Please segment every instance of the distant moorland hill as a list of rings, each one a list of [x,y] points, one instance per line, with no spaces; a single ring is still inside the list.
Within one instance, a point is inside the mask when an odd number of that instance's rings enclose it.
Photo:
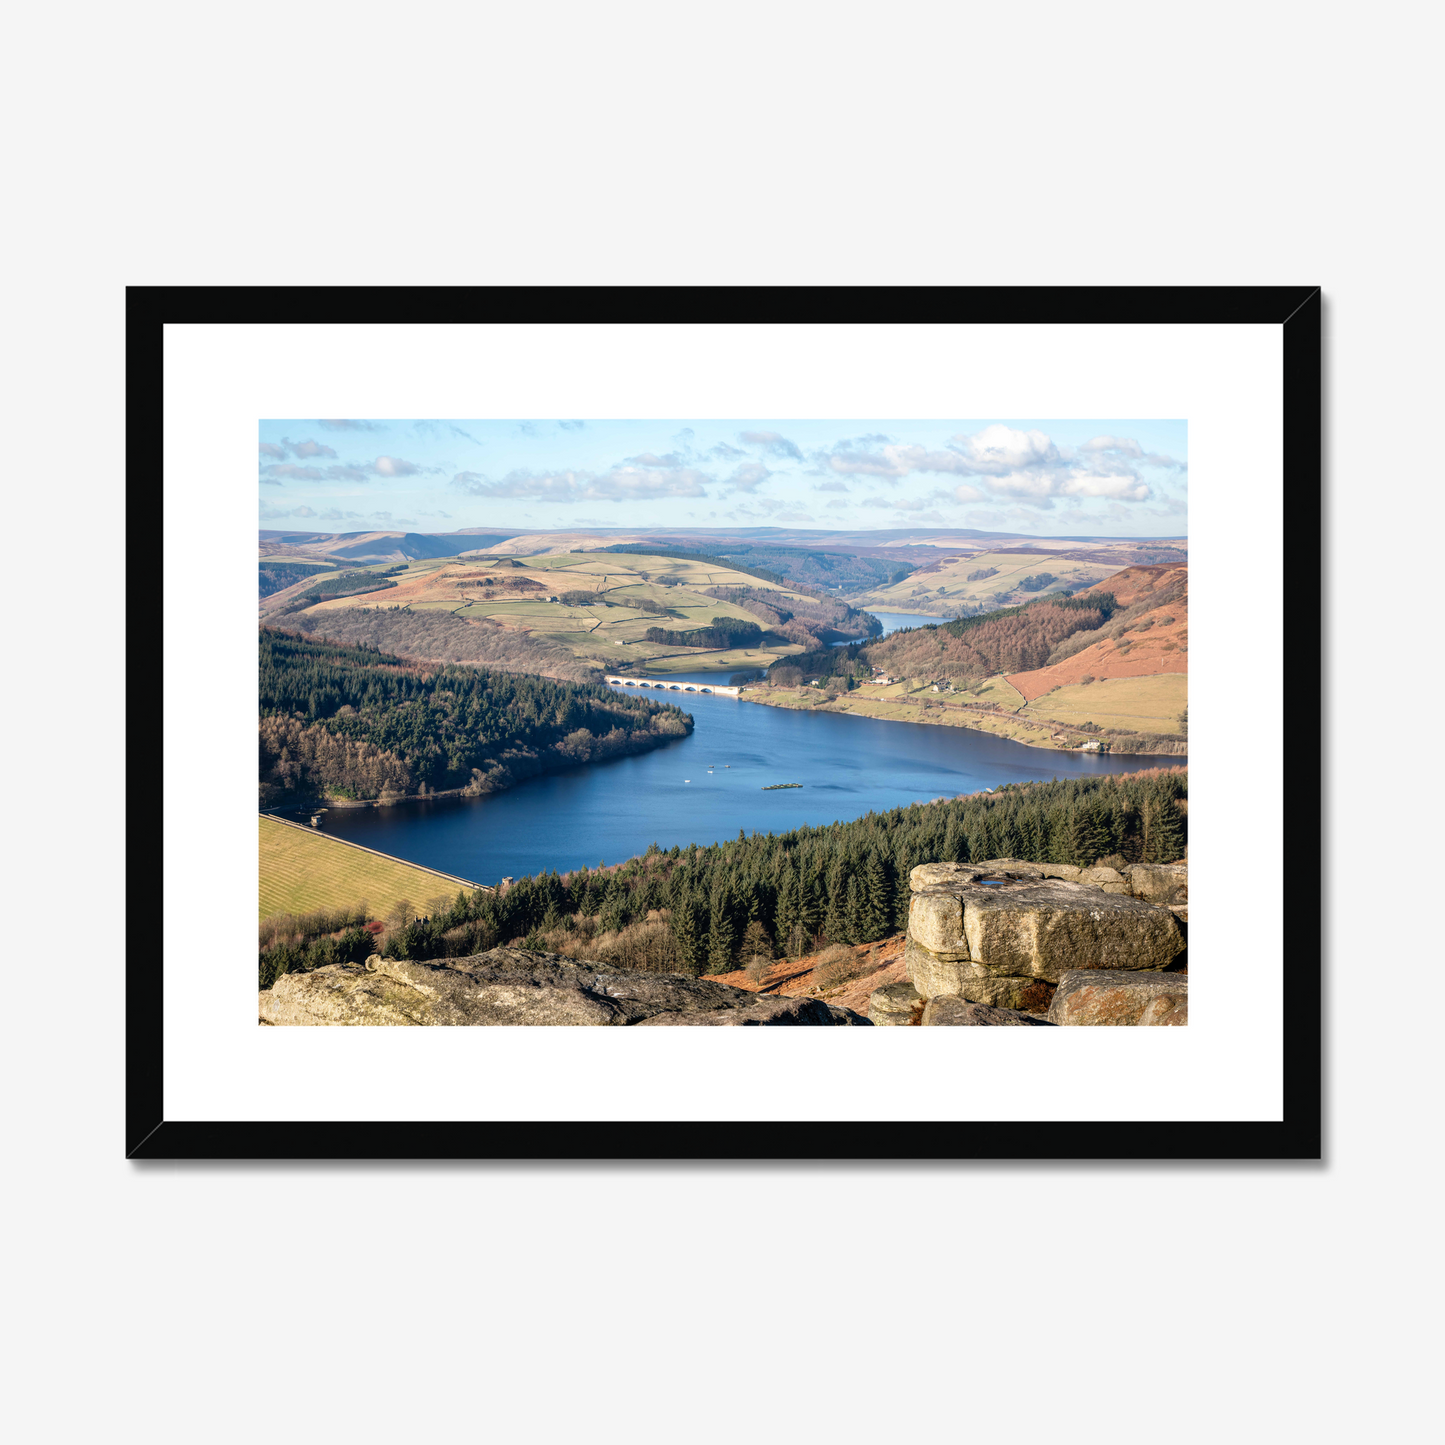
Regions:
[[[769,670],[765,686],[749,688],[746,697],[783,706],[821,707],[882,718],[974,727],[1038,746],[1090,746],[1128,752],[1179,753],[1187,751],[1188,575],[1185,565],[1131,566],[1074,595],[1047,594],[1033,601],[951,621],[900,630],[867,645],[810,649],[778,660]]]
[[[477,528],[448,533],[419,533],[394,530],[344,533],[268,530],[259,533],[262,555],[276,560],[393,563],[431,558],[503,555],[531,558],[604,550],[710,557],[753,575],[765,570],[772,580],[837,596],[861,606],[949,617],[1024,600],[1015,594],[1023,581],[1049,574],[1048,587],[1075,589],[1092,584],[1123,567],[1187,562],[1185,538],[1030,537],[1014,533],[942,528],[890,529],[858,531],[771,527],[704,530],[586,528],[520,533],[492,532]]]
[[[580,681],[597,677],[602,669],[669,671],[691,669],[761,671],[782,656],[843,639],[868,637],[879,625],[846,602],[807,587],[782,583],[768,569],[737,567],[710,555],[582,551],[524,557],[490,554],[467,558],[423,558],[395,564],[299,571],[301,564],[265,558],[260,618],[315,637],[372,645],[412,658],[494,666]],[[267,588],[291,575],[296,579],[269,593]]]

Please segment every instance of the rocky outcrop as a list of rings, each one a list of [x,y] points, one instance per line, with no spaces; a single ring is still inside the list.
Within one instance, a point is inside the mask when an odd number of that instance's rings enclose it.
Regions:
[[[973,885],[965,906],[965,930],[972,960],[992,975],[1031,976],[1057,982],[1068,970],[1082,968],[1152,969],[1166,967],[1185,947],[1178,923],[1169,912],[1123,895],[1093,889],[1084,884],[1049,880],[1017,880],[995,886]]]
[[[1085,970],[1067,973],[1060,982],[1048,1012],[1049,1021],[1061,1025],[1104,1026],[1130,1025],[1155,1026],[1182,1026],[1188,1023],[1188,973],[1144,973],[1114,970]]]
[[[1054,983],[1030,976],[996,976],[981,965],[966,959],[943,959],[910,940],[905,943],[904,959],[914,986],[925,999],[943,996],[955,996],[986,1005],[1043,1012],[1047,1009],[1054,991]]]
[[[942,996],[930,1000],[925,1007],[922,1020],[924,1026],[1051,1026],[1051,1021],[1034,1013],[973,1003],[954,996]]]
[[[975,871],[915,892],[911,903],[909,937],[920,965],[953,964],[955,968],[939,970],[939,976],[1027,976],[1055,982],[1067,971],[1079,968],[1164,968],[1183,951],[1184,939],[1172,912],[1098,886],[1002,873],[993,876]],[[924,990],[919,991],[958,993],[956,986]],[[926,964],[919,954],[920,949],[930,957]]]
[[[1132,865],[1127,869],[1132,896],[1159,906],[1187,906],[1188,896],[1187,866],[1180,863],[1159,865],[1141,864]]]
[[[1188,869],[1183,865],[1130,865],[1125,872],[1099,864],[1088,869],[1003,859],[968,865],[945,863],[922,865],[912,870],[909,924],[904,956],[907,975],[923,1000],[954,998],[977,1006],[1041,1015],[1053,1008],[1060,979],[1075,972],[1156,973],[1181,964],[1184,956]],[[1139,1023],[1139,1017],[1120,1017],[1119,1022]]]
[[[911,982],[900,982],[877,989],[870,995],[868,1018],[872,1024],[882,1026],[912,1026],[920,1024],[926,1000]]]
[[[628,1025],[811,1026],[868,1025],[867,1018],[817,999],[764,996],[701,979],[630,971],[512,948],[499,948],[483,954],[428,963],[372,959],[367,967],[331,965],[306,973],[285,975],[259,997],[260,1022],[273,1025],[470,1026],[591,1026]]]

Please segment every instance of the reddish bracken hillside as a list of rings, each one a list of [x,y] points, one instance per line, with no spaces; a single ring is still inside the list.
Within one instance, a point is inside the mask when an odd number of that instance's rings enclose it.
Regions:
[[[1138,566],[1127,569],[1076,595],[1113,592],[1120,609],[1111,622],[1094,634],[1098,639],[1053,665],[1009,675],[1008,682],[1030,702],[1056,687],[1081,683],[1086,676],[1096,679],[1132,678],[1164,673],[1188,673],[1188,586],[1186,566]],[[1088,634],[1068,640],[1075,644],[1083,641]]]
[[[1187,585],[1187,567],[1182,565],[1140,566],[1127,568],[1075,595],[1086,596],[1095,593],[1111,593],[1121,608],[1129,608],[1139,601],[1166,593],[1176,581]]]
[[[708,976],[712,980],[755,992],[775,993],[792,997],[818,997],[866,1016],[872,991],[905,978],[902,960],[904,937],[900,935],[868,945],[830,947],[823,954],[776,961],[756,983],[744,970]]]

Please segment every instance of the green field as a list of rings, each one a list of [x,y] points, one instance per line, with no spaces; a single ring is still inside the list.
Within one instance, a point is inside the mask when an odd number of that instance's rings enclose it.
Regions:
[[[1132,678],[1102,680],[1089,684],[1062,687],[1033,701],[1021,716],[1043,718],[1075,725],[1089,720],[1101,726],[1135,731],[1180,734],[1183,730],[1177,718],[1187,707],[1188,679],[1185,673],[1171,673]]]
[[[1012,605],[1043,593],[1013,593],[1019,582],[1028,577],[1050,572],[1057,581],[1049,586],[1064,583],[1075,589],[1092,585],[1121,568],[1102,563],[1067,560],[1045,551],[1030,554],[980,553],[943,565],[938,571],[918,572],[887,588],[875,590],[852,600],[855,606],[948,616],[957,605]],[[969,582],[968,574],[992,568],[996,575]]]
[[[559,554],[518,559],[515,569],[499,558],[427,559],[412,564],[394,579],[409,586],[402,597],[392,592],[321,604],[313,612],[404,606],[415,612],[447,612],[469,620],[489,619],[548,638],[587,662],[616,669],[731,671],[766,667],[777,659],[804,651],[799,645],[783,641],[759,649],[704,652],[645,640],[650,627],[682,632],[724,617],[755,623],[758,619],[743,607],[699,593],[700,588],[715,586],[757,586],[757,580],[727,567],[638,554]],[[487,591],[505,591],[508,579],[529,577],[548,590],[521,597],[488,599]],[[544,597],[574,591],[598,592],[604,600],[588,608],[547,602]],[[623,599],[648,599],[666,610],[666,616],[622,605]],[[778,586],[780,602],[802,595]],[[494,587],[487,590],[479,574],[497,579]]]
[[[299,913],[353,906],[364,900],[372,917],[384,917],[399,900],[408,899],[420,909],[435,897],[455,898],[460,886],[422,868],[359,850],[319,832],[301,831],[264,815],[259,820],[259,920],[282,912]]]

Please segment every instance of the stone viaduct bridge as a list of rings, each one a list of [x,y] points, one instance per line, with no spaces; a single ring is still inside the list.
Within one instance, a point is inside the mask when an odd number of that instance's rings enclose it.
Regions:
[[[740,695],[741,689],[735,686],[673,682],[655,678],[636,678],[613,675],[609,674],[606,679],[609,684],[619,686],[632,686],[644,688],[735,696]]]

